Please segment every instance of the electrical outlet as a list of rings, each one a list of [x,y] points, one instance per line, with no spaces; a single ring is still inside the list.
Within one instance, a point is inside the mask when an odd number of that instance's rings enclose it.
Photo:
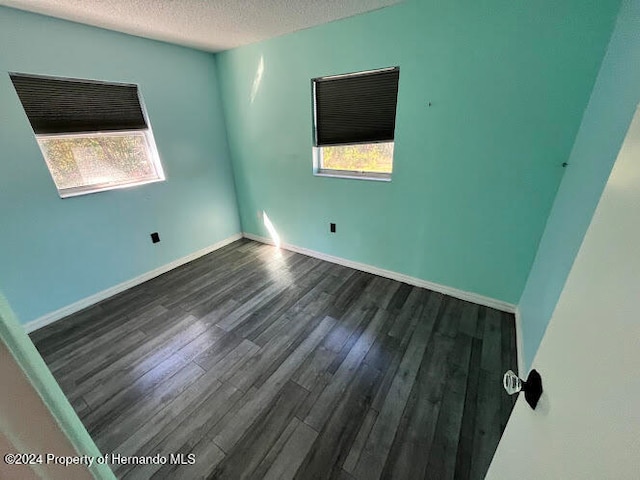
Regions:
[[[158,232],[154,232],[150,234],[152,242],[153,244],[158,243],[160,242],[160,238]]]
[[[330,223],[330,231],[331,233],[335,233],[336,231],[336,224],[334,223]]]

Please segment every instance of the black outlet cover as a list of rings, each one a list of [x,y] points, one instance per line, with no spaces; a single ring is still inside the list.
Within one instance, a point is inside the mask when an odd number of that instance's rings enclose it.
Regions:
[[[150,234],[152,242],[152,243],[156,243],[160,242],[160,238],[158,232],[154,232]]]
[[[334,223],[330,223],[330,231],[331,233],[335,233],[336,231],[336,224]]]

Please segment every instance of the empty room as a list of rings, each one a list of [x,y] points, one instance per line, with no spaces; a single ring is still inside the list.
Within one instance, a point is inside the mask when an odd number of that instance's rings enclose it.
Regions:
[[[637,453],[640,352],[640,227],[640,0],[562,1],[381,0],[311,1],[0,0],[0,478],[14,479],[464,479],[637,479],[640,463]]]

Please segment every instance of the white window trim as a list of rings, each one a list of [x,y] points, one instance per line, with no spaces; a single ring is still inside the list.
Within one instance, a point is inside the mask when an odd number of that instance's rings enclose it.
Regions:
[[[393,172],[387,173],[348,170],[326,169],[322,168],[322,146],[316,146],[312,146],[313,168],[313,176],[336,178],[391,182]],[[342,78],[394,70],[400,67],[385,67],[387,68],[372,69],[364,71],[313,78],[311,82],[312,88],[313,128],[313,133],[314,143],[317,143],[317,113],[316,90],[316,81],[319,80]],[[396,143],[394,138],[390,143]]]
[[[145,129],[109,131],[67,133],[53,134],[36,134],[35,136],[44,158],[48,170],[49,168],[45,152],[40,143],[40,139],[72,138],[95,137],[136,135],[142,135],[145,140],[150,161],[156,173],[155,177],[139,180],[120,182],[107,182],[100,184],[96,184],[89,186],[59,189],[52,176],[53,181],[60,198],[68,198],[117,189],[121,189],[165,181],[166,179],[151,129]]]
[[[362,171],[348,170],[326,169],[322,168],[322,147],[312,146],[313,162],[313,176],[325,177],[374,181],[391,182],[393,172],[389,173]]]

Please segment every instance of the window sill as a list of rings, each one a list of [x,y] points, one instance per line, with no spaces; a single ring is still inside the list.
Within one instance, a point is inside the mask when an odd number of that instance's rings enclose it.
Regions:
[[[164,175],[163,177],[153,178],[145,180],[113,185],[106,185],[90,187],[81,187],[58,190],[58,193],[61,199],[72,198],[92,194],[114,190],[130,188],[165,181]]]
[[[313,172],[314,176],[349,179],[387,182],[391,182],[391,174],[370,172],[355,172],[339,170],[317,170]]]

